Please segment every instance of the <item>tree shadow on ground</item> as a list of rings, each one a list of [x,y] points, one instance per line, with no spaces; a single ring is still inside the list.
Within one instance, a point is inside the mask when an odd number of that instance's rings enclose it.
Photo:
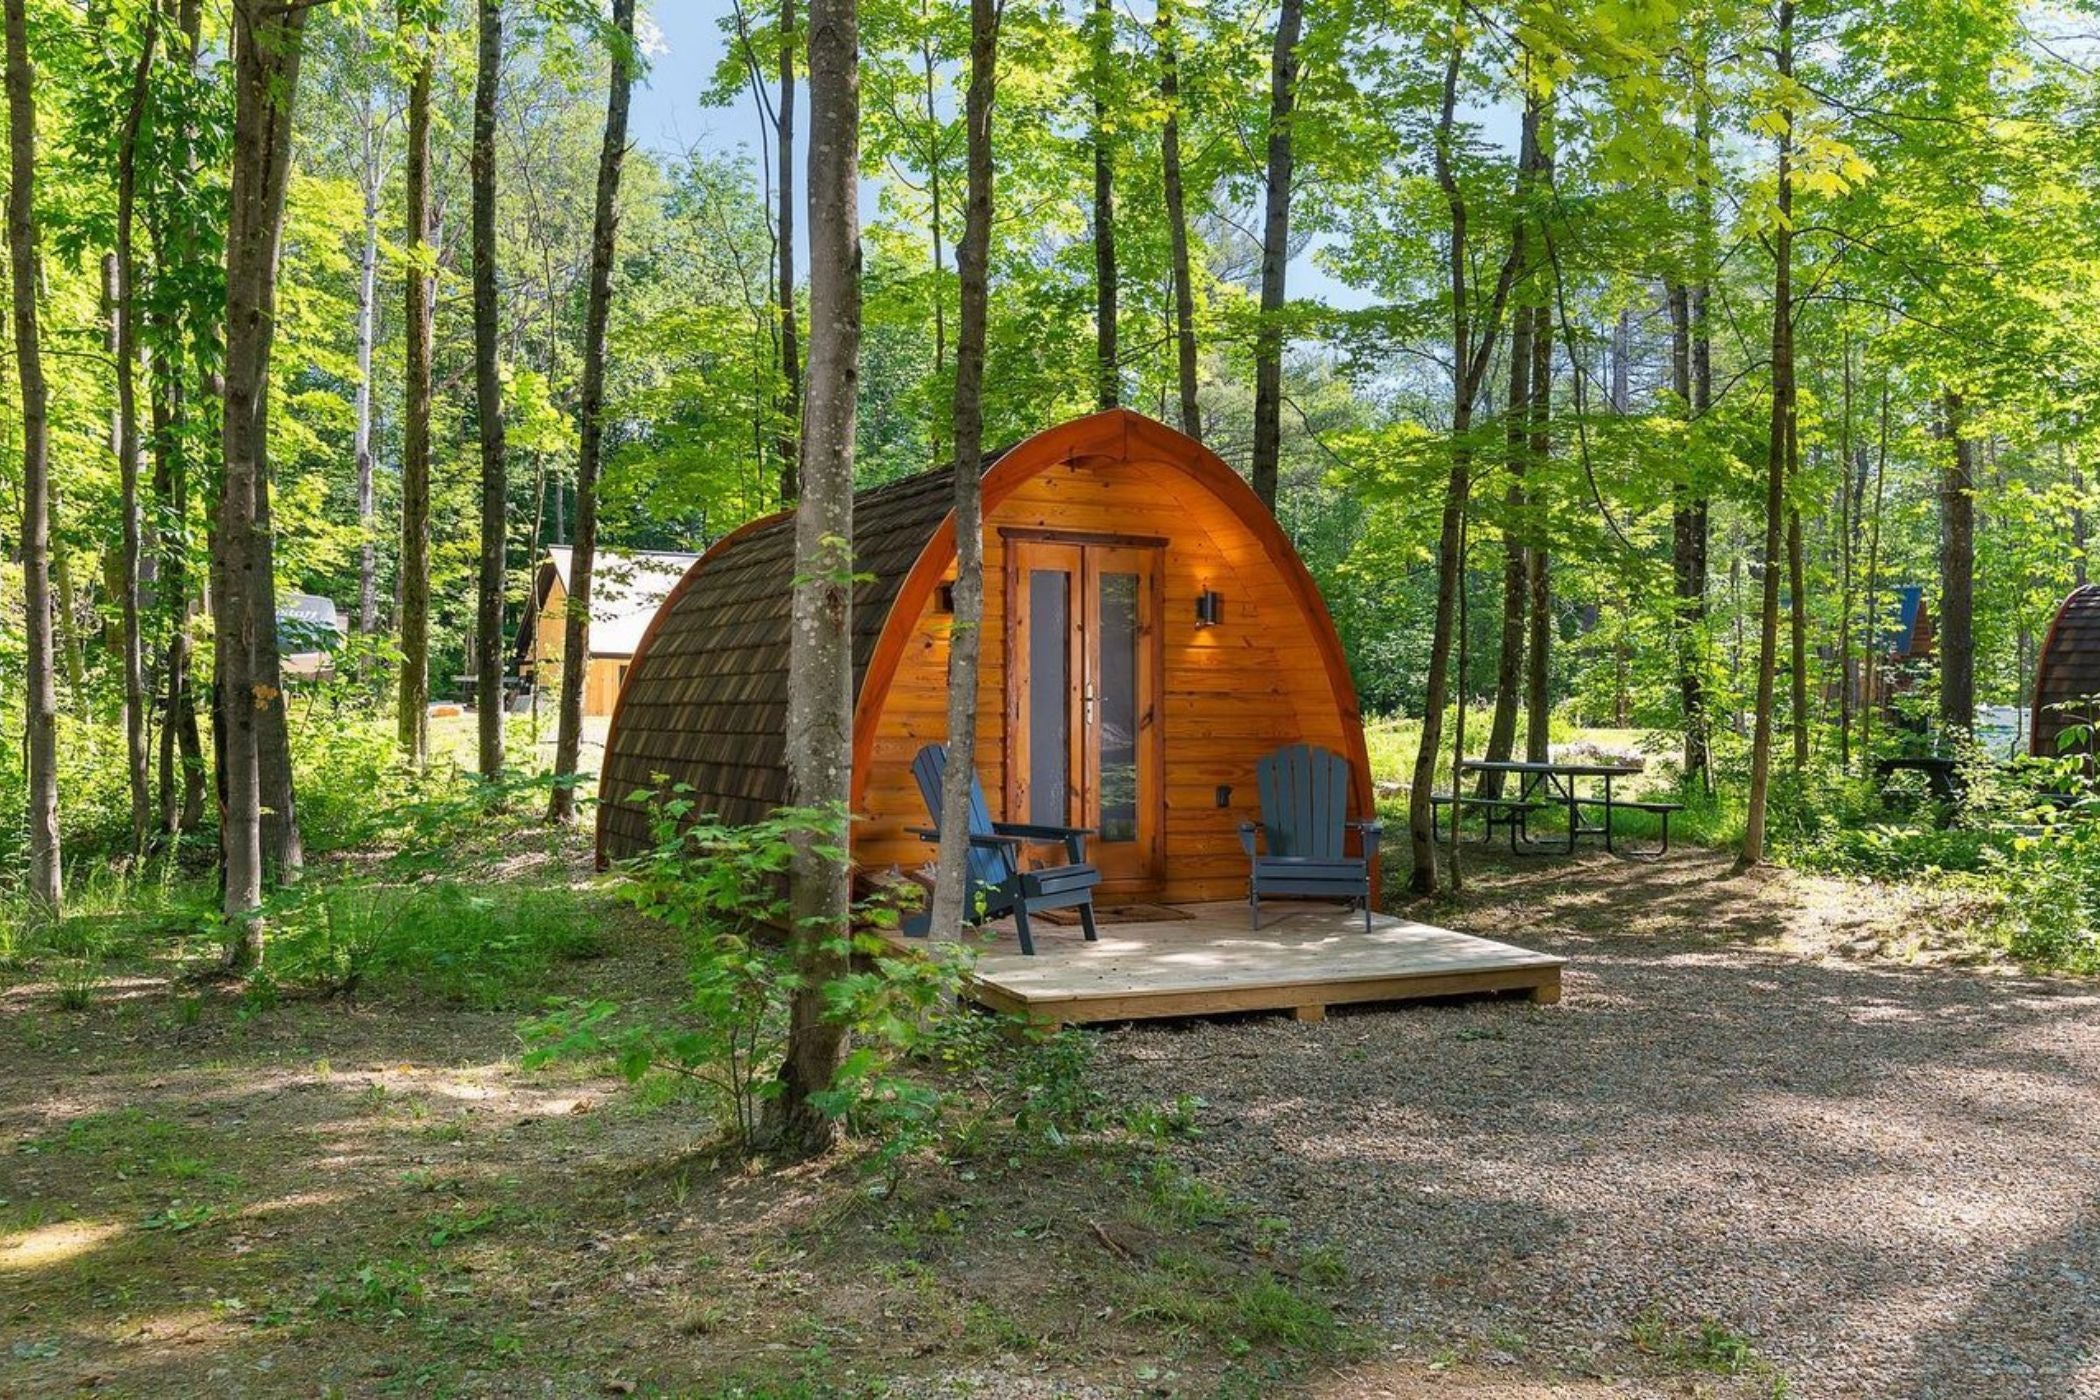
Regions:
[[[2100,1321],[2100,1272],[2074,1262],[2093,1239],[2089,1183],[2100,1176],[2100,989],[2090,984],[1788,952],[1815,925],[1872,921],[1872,890],[1725,877],[1720,859],[1698,851],[1648,866],[1610,860],[1477,862],[1464,900],[1407,913],[1570,957],[1562,1006],[1478,1002],[1337,1014],[1327,1024],[1137,1027],[1112,1038],[1117,1092],[1204,1095],[1206,1137],[1186,1150],[1199,1169],[1257,1200],[1278,1200],[1349,1247],[1370,1312],[1407,1337],[1523,1338],[1535,1356],[1592,1366],[1597,1347],[1620,1356],[1644,1314],[1738,1331],[1808,1394],[2067,1395],[2088,1384]]]

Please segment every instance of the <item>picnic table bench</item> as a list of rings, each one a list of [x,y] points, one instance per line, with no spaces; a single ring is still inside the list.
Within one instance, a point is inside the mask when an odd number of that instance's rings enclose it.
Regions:
[[[1668,851],[1670,817],[1684,806],[1672,801],[1619,798],[1614,791],[1615,780],[1645,771],[1642,764],[1468,759],[1457,765],[1458,782],[1470,774],[1498,773],[1517,776],[1521,784],[1516,798],[1454,795],[1433,797],[1433,805],[1453,808],[1453,839],[1457,840],[1463,814],[1470,809],[1484,812],[1487,828],[1484,840],[1492,840],[1496,825],[1507,826],[1513,853],[1526,854],[1523,846],[1536,844],[1528,833],[1528,821],[1534,812],[1556,808],[1563,810],[1567,819],[1565,851],[1572,853],[1581,837],[1601,837],[1607,851],[1619,852],[1615,842],[1614,815],[1622,809],[1660,817],[1660,842],[1652,848],[1626,850],[1623,854],[1640,859],[1654,859]],[[1600,794],[1582,795],[1577,786],[1583,778],[1601,782]]]
[[[1959,761],[1951,757],[1931,755],[1881,757],[1873,762],[1876,781],[1886,788],[1894,774],[1900,771],[1915,771],[1924,775],[1932,796],[1940,801],[1957,803],[1965,796],[1966,784],[1959,770]]]
[[[1484,840],[1491,841],[1496,826],[1507,827],[1512,853],[1522,854],[1519,840],[1528,840],[1524,825],[1533,813],[1547,809],[1550,804],[1524,798],[1494,797],[1483,795],[1470,796],[1439,793],[1431,797],[1433,809],[1456,805],[1461,811],[1453,820],[1454,834],[1464,810],[1483,812],[1487,831]]]

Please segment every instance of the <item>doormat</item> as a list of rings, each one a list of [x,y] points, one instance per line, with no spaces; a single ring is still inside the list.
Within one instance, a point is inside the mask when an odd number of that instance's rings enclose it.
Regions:
[[[1149,903],[1130,904],[1094,907],[1096,925],[1158,922],[1194,919],[1194,912],[1183,908]],[[1031,913],[1031,919],[1062,926],[1078,926],[1080,922],[1077,908],[1062,908]]]

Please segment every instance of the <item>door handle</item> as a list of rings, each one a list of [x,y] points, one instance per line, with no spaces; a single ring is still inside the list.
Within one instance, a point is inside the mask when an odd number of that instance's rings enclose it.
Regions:
[[[1090,682],[1083,688],[1083,726],[1091,730],[1095,722],[1095,695],[1093,686]]]

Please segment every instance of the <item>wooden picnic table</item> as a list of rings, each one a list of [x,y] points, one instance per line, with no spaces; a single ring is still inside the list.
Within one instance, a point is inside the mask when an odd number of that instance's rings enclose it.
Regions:
[[[1456,791],[1466,774],[1502,773],[1520,778],[1519,804],[1527,804],[1544,799],[1546,805],[1561,805],[1567,813],[1566,850],[1572,854],[1580,837],[1602,835],[1606,850],[1613,851],[1614,782],[1618,778],[1643,773],[1645,765],[1639,762],[1612,763],[1466,759],[1458,763],[1453,802],[1453,840],[1458,838],[1461,809],[1465,801]],[[1513,850],[1526,816],[1525,808],[1519,805],[1511,814],[1499,819],[1490,814],[1490,836],[1496,820],[1511,824]],[[1581,798],[1576,784],[1584,778],[1602,780],[1602,798]],[[1602,821],[1594,823],[1586,822],[1581,814],[1583,805],[1603,806]],[[1523,832],[1524,840],[1529,841],[1528,831]]]

